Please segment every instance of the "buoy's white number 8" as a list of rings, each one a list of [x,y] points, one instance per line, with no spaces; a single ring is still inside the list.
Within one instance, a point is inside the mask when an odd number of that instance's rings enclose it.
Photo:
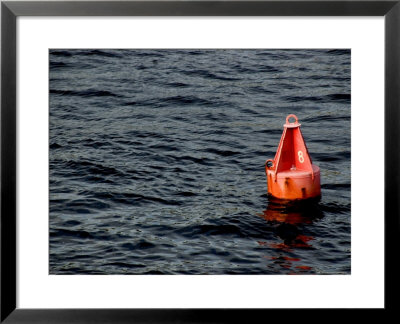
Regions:
[[[299,162],[302,163],[304,162],[304,158],[303,153],[302,151],[298,151],[298,154]]]

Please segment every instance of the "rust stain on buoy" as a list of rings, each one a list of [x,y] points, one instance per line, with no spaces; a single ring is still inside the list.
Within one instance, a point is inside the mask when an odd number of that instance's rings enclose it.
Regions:
[[[266,160],[265,169],[267,177],[268,193],[273,196],[280,199],[286,199],[290,200],[315,198],[321,196],[320,181],[320,171],[319,167],[313,164],[308,152],[304,139],[300,130],[301,124],[298,123],[298,118],[292,114],[287,116],[286,121],[281,139],[274,159]],[[296,121],[288,122],[292,117]]]

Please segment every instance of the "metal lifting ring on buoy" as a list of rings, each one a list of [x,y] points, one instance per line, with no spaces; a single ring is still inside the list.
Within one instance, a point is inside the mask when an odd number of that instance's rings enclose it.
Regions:
[[[267,168],[271,168],[274,167],[274,160],[270,159],[268,159],[265,164]]]
[[[291,114],[286,117],[286,123],[284,125],[285,128],[297,128],[301,126],[301,125],[298,121],[298,119],[296,115],[292,114]],[[293,118],[296,120],[293,122],[289,122],[290,117],[291,118]]]
[[[298,117],[296,115],[292,114],[291,114],[287,116],[286,120],[286,124],[297,124],[298,122]],[[289,120],[290,118],[294,118],[295,120],[295,122],[294,123],[290,123]]]

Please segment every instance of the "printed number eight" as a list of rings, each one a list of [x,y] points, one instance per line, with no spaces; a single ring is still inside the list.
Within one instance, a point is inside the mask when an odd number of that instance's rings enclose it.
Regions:
[[[303,153],[302,151],[298,151],[299,162],[302,163],[304,162],[304,158]]]

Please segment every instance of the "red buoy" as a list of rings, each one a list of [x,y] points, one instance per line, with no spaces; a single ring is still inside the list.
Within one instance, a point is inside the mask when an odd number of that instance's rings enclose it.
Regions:
[[[308,152],[304,139],[300,130],[300,125],[296,116],[292,114],[287,116],[286,121],[281,139],[274,159],[266,161],[265,169],[267,178],[268,193],[277,198],[290,200],[316,198],[321,196],[320,181],[320,171],[319,167],[313,164]],[[296,119],[293,123],[288,121],[292,118]]]

